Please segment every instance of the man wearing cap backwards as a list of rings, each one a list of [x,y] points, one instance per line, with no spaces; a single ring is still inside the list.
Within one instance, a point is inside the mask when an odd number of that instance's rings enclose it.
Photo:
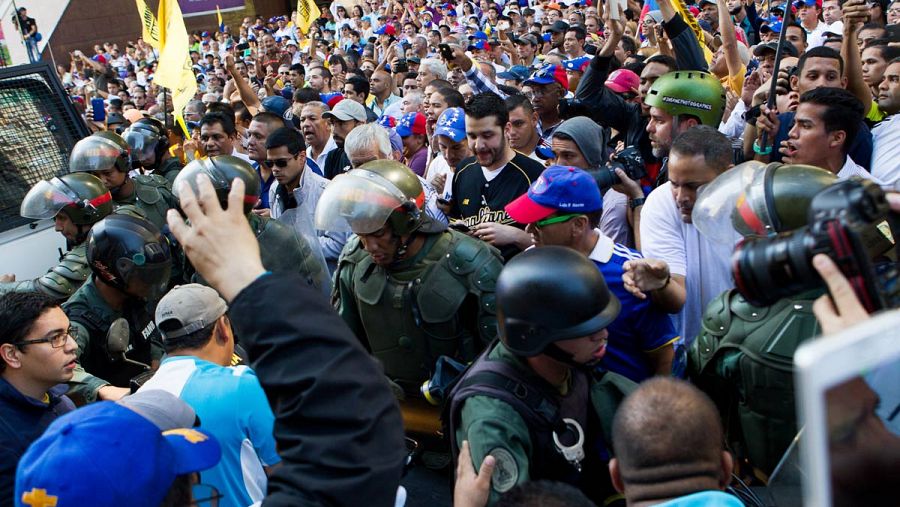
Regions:
[[[19,463],[14,500],[17,507],[42,507],[71,505],[157,507],[161,505],[203,505],[221,498],[215,488],[198,480],[197,472],[208,469],[217,463],[222,455],[217,439],[205,431],[190,427],[193,420],[188,417],[163,417],[161,412],[191,415],[177,398],[162,398],[156,394],[155,407],[149,407],[145,400],[129,403],[100,402],[73,411],[56,420],[28,450]],[[177,427],[169,426],[174,422],[180,423]]]
[[[317,228],[328,230],[348,230],[355,233],[344,248],[334,277],[335,285],[332,300],[338,312],[360,340],[383,365],[385,374],[393,383],[398,396],[414,404],[423,400],[419,387],[434,374],[436,362],[443,355],[462,362],[470,361],[497,335],[493,302],[493,288],[502,264],[497,250],[430,218],[424,211],[425,194],[419,179],[406,167],[395,161],[376,160],[357,167],[332,181],[321,197],[316,212]]]
[[[74,409],[72,401],[64,395],[67,388],[64,384],[72,379],[76,367],[75,356],[77,345],[73,337],[69,335],[69,321],[55,299],[47,295],[34,292],[18,292],[0,296],[0,411],[3,415],[3,422],[0,426],[0,504],[4,507],[12,505],[13,491],[16,465],[28,447],[57,417]]]
[[[156,309],[155,321],[160,330],[167,355],[152,378],[145,383],[138,392],[164,390],[182,399],[193,408],[200,420],[200,427],[215,437],[222,448],[222,458],[217,465],[203,473],[203,481],[217,489],[223,495],[220,506],[245,506],[263,500],[267,483],[266,472],[281,461],[276,451],[273,434],[274,416],[254,372],[246,366],[231,366],[235,343],[226,303],[214,289],[196,283],[175,287],[161,299]]]
[[[622,304],[622,313],[609,326],[609,346],[600,366],[639,382],[654,374],[671,375],[674,355],[674,343],[678,338],[669,316],[658,309],[649,301],[639,299],[628,292],[622,282],[624,262],[641,258],[641,254],[611,239],[599,228],[605,200],[591,175],[578,168],[556,165],[546,169],[528,192],[506,206],[507,213],[518,222],[528,224],[525,230],[533,236],[536,247],[555,245],[569,247],[588,257],[602,273],[610,288]]]
[[[331,127],[332,135],[336,147],[327,154],[322,167],[324,177],[330,180],[337,175],[349,170],[350,162],[344,150],[344,142],[347,136],[356,126],[367,123],[368,116],[366,107],[356,100],[345,100],[340,100],[333,110],[323,113],[322,117],[328,121]]]
[[[500,338],[469,368],[450,393],[447,416],[454,455],[467,440],[475,470],[489,455],[495,463],[488,505],[492,505],[516,485],[535,480],[561,481],[577,487],[599,506],[614,495],[608,471],[608,462],[611,457],[611,424],[619,401],[635,387],[633,381],[611,372],[591,372],[591,368],[605,357],[609,325],[619,314],[621,303],[610,290],[598,268],[580,253],[568,248],[549,246],[527,250],[507,264],[497,281],[497,304]]]

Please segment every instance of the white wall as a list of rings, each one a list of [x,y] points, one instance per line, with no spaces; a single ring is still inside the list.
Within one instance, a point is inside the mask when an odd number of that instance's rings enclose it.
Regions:
[[[43,37],[38,47],[42,52],[49,42],[52,34],[71,0],[14,0],[0,0],[0,25],[2,29],[5,43],[10,53],[13,64],[29,63],[23,40],[12,20],[12,16],[16,8],[25,7],[28,11],[28,16],[35,19],[39,31]],[[67,61],[68,57],[64,54],[63,61]]]

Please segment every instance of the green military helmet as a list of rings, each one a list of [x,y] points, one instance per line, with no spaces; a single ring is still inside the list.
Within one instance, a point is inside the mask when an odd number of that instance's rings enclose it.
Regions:
[[[527,250],[515,257],[501,270],[496,287],[496,299],[500,338],[507,348],[517,355],[529,357],[544,353],[567,362],[571,360],[560,348],[552,346],[555,342],[594,335],[604,329],[618,316],[621,306],[617,297],[611,292],[596,265],[585,256],[571,249],[558,246],[546,246]]]
[[[130,148],[127,142],[119,135],[109,131],[101,131],[80,140],[75,146],[70,156],[69,165],[70,172],[95,172],[115,168],[122,172],[127,173],[131,170],[130,155]]]
[[[87,260],[94,275],[105,283],[126,293],[148,301],[156,300],[164,294],[169,282],[172,265],[172,255],[168,241],[156,226],[146,220],[122,214],[111,214],[93,226],[87,237]]]
[[[316,227],[321,230],[352,232],[359,234],[369,234],[377,231],[389,223],[395,235],[404,236],[416,231],[428,233],[444,231],[446,226],[431,219],[425,212],[425,192],[419,179],[407,166],[392,160],[375,160],[336,177],[323,193],[316,208]]]
[[[240,158],[229,155],[220,155],[213,157],[198,159],[191,162],[180,171],[173,184],[173,193],[180,203],[179,190],[182,182],[189,184],[196,195],[198,191],[196,179],[199,174],[206,174],[211,181],[221,206],[225,209],[228,204],[228,196],[234,178],[240,178],[245,184],[244,213],[249,214],[258,201],[261,186],[259,177],[250,164]]]
[[[112,196],[100,179],[88,173],[72,173],[46,180],[40,181],[31,188],[23,200],[20,209],[21,216],[36,219],[54,218],[60,212],[64,213],[75,225],[84,226],[92,225],[113,212]]]
[[[647,93],[643,102],[649,106],[659,108],[673,116],[685,114],[699,118],[701,124],[715,127],[719,125],[724,111],[726,99],[725,90],[717,78],[709,73],[697,71],[674,71],[661,76],[656,80]]]
[[[132,162],[136,168],[141,167],[153,167],[169,147],[167,131],[163,123],[154,118],[141,118],[131,125],[123,132],[122,137],[130,147],[132,156]]]
[[[756,161],[749,161],[728,170],[699,191],[692,214],[693,224],[708,238],[721,243],[734,243],[734,231],[745,237],[771,236],[807,225],[809,207],[814,195],[837,181],[837,176],[827,170],[808,165],[772,163],[766,164]]]

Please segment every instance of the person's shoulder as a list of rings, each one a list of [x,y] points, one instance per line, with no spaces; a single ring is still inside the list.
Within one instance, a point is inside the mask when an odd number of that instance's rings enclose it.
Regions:
[[[514,156],[507,165],[510,166],[515,167],[521,171],[531,181],[540,176],[544,169],[544,166],[540,163],[529,157],[517,151]]]
[[[645,201],[642,211],[642,216],[649,209],[655,211],[669,203],[674,201],[671,182],[667,181],[650,192]]]
[[[454,180],[462,179],[465,173],[468,178],[468,174],[473,174],[480,173],[481,166],[479,165],[475,156],[474,156],[464,159],[459,163],[458,168],[454,175]]]

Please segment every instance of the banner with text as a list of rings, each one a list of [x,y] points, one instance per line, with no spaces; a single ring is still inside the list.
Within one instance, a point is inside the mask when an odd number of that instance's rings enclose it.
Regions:
[[[245,6],[245,0],[178,0],[184,17],[215,14],[216,12],[217,5],[221,11],[225,12],[243,9]]]

